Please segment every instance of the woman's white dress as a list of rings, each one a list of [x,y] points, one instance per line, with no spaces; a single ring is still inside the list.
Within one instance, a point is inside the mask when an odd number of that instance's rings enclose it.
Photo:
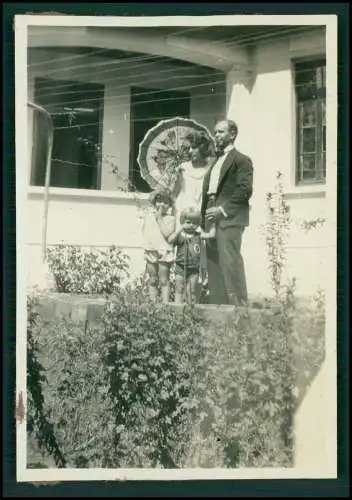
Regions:
[[[175,202],[176,221],[179,225],[179,218],[182,210],[191,207],[200,210],[201,206],[202,192],[202,188],[204,177],[209,167],[209,166],[194,168],[190,160],[180,165],[180,190]]]

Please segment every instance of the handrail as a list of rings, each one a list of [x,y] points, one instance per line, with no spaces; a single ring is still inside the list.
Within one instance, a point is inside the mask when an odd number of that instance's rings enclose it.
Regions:
[[[28,100],[28,106],[33,109],[41,113],[46,117],[48,124],[48,150],[46,166],[45,173],[45,181],[44,204],[44,219],[42,237],[42,257],[44,264],[46,260],[46,249],[48,220],[49,190],[51,174],[52,153],[53,145],[54,128],[51,116],[49,112],[44,108]]]

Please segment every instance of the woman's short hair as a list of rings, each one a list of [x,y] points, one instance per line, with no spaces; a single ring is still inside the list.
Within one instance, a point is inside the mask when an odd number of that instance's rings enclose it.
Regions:
[[[213,141],[205,132],[201,131],[195,131],[190,133],[184,138],[190,143],[191,147],[198,148],[201,154],[205,157],[212,155],[212,149],[214,145]]]
[[[163,202],[170,206],[171,207],[173,207],[174,203],[174,199],[172,195],[171,191],[165,188],[160,188],[153,191],[152,191],[149,197],[149,200],[151,204],[155,206],[156,202]]]
[[[196,208],[190,207],[182,210],[180,216],[180,221],[182,225],[186,221],[184,220],[189,220],[199,225],[201,222],[201,212]]]

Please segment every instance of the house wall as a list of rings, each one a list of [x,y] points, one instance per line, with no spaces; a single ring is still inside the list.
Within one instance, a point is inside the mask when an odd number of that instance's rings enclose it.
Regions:
[[[88,249],[105,249],[111,245],[116,245],[123,248],[130,255],[132,276],[137,276],[142,273],[144,269],[141,232],[143,208],[146,202],[142,198],[137,202],[126,193],[120,193],[118,197],[112,192],[94,192],[87,190],[78,190],[72,189],[69,196],[66,189],[57,188],[52,190],[49,200],[47,243],[49,247],[62,242],[67,244],[78,245]],[[32,188],[28,198],[27,225],[27,248],[26,261],[29,284],[35,284],[37,279],[41,274],[41,253],[43,205],[43,196],[41,188]]]
[[[199,121],[212,129],[216,120],[216,115],[225,113],[225,75],[221,72],[217,72],[210,76],[202,74],[196,69],[179,67],[148,61],[139,61],[127,63],[120,60],[105,59],[93,56],[76,61],[62,53],[55,58],[43,49],[31,49],[28,56],[29,98],[33,99],[35,77],[41,77],[101,84],[105,86],[102,151],[103,155],[101,189],[105,191],[115,190],[119,187],[126,187],[126,182],[128,178],[130,147],[130,87],[137,86],[145,88],[166,90],[181,87],[191,95],[191,117]],[[121,179],[111,173],[111,160],[118,165]]]
[[[43,49],[36,49],[29,52],[28,62],[29,66],[29,99],[33,99],[34,81],[35,77],[42,77],[102,84],[105,86],[103,132],[103,157],[101,191],[95,191],[54,188],[50,188],[47,241],[49,246],[63,242],[89,248],[105,248],[113,244],[123,247],[131,258],[131,272],[134,277],[144,271],[141,231],[141,211],[146,202],[146,196],[122,192],[121,188],[127,187],[130,147],[130,87],[135,86],[157,89],[169,89],[182,87],[191,94],[191,117],[212,129],[218,116],[225,116],[225,100],[226,90],[224,73],[218,72],[209,78],[199,74],[196,69],[175,67],[153,63],[125,63],[91,56],[80,61],[67,59],[70,55],[60,54],[57,59]],[[28,251],[27,256],[27,272],[29,284],[35,284],[41,275],[41,250],[44,202],[44,188],[29,186],[26,215]],[[121,177],[117,177],[111,173],[110,158],[118,166]],[[28,139],[30,145],[32,128],[31,123],[32,115],[29,111]],[[30,176],[30,153],[27,172],[29,185]]]
[[[267,294],[271,292],[264,237],[261,227],[266,219],[266,193],[273,190],[277,171],[281,171],[287,202],[290,206],[292,220],[291,233],[287,245],[287,274],[285,278],[297,278],[297,292],[302,295],[308,295],[316,292],[319,287],[324,287],[329,267],[326,259],[327,249],[327,225],[307,233],[301,227],[303,221],[326,217],[326,187],[321,185],[303,186],[295,186],[295,105],[293,84],[292,63],[295,58],[320,56],[325,54],[325,39],[322,31],[314,29],[311,34],[303,36],[294,35],[274,42],[266,42],[258,45],[252,54],[252,69],[239,72],[230,72],[227,79],[228,97],[228,117],[238,122],[239,130],[237,148],[252,158],[254,167],[254,191],[251,203],[250,225],[244,234],[243,245],[243,253],[246,267],[249,291],[258,294]]]
[[[306,36],[293,36],[273,42],[264,42],[250,53],[250,65],[239,70],[229,71],[226,78],[226,88],[221,75],[215,74],[208,85],[194,86],[205,83],[204,77],[192,79],[188,69],[183,80],[180,69],[165,73],[160,72],[171,68],[151,66],[127,69],[121,64],[106,72],[84,68],[62,73],[54,61],[50,67],[38,65],[29,73],[32,80],[35,74],[48,75],[48,69],[53,69],[57,78],[84,78],[88,81],[106,84],[103,136],[103,154],[115,156],[122,173],[127,177],[129,158],[129,86],[136,85],[164,88],[184,86],[186,81],[190,82],[192,117],[212,128],[217,119],[226,115],[239,124],[238,148],[254,160],[254,192],[251,202],[251,220],[243,239],[243,252],[246,268],[249,294],[254,295],[271,293],[264,236],[262,226],[266,219],[265,193],[273,189],[276,172],[282,171],[286,198],[291,208],[292,224],[288,247],[287,278],[296,277],[298,294],[303,295],[314,294],[319,287],[324,287],[327,276],[327,225],[306,233],[301,227],[303,221],[325,217],[326,191],[324,186],[295,186],[294,178],[295,164],[295,111],[292,72],[292,62],[295,58],[325,55],[325,36],[316,29]],[[107,166],[103,166],[102,181],[102,192],[98,193],[70,190],[70,197],[67,190],[51,189],[48,232],[48,245],[56,244],[60,241],[86,246],[102,247],[114,244],[124,247],[132,257],[131,273],[137,276],[143,269],[143,256],[137,205],[145,203],[143,195],[138,197],[138,204],[133,194],[119,193],[117,178],[111,175]],[[28,237],[31,281],[35,280],[36,269],[40,267],[41,220],[43,209],[43,188],[30,188],[28,200]],[[49,59],[44,50],[36,52],[35,62]]]

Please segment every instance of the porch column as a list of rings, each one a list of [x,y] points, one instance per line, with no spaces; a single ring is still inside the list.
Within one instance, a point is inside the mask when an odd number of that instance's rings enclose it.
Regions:
[[[255,78],[249,66],[240,69],[234,68],[227,72],[226,87],[226,101],[227,119],[235,120],[239,130],[235,145],[238,150],[252,159],[254,169],[253,194],[250,203],[249,227],[245,229],[242,245],[242,254],[244,261],[249,296],[254,297],[263,293],[269,295],[271,291],[269,286],[270,280],[267,269],[265,242],[263,240],[260,229],[265,217],[264,194],[260,179],[266,172],[258,172],[257,166],[258,162],[256,152],[258,148],[257,135],[258,112],[254,100],[253,90]]]
[[[235,121],[239,129],[238,137],[236,140],[236,145],[240,151],[252,157],[253,153],[253,140],[255,123],[253,113],[252,92],[254,81],[254,76],[249,66],[247,65],[241,68],[233,68],[227,72],[226,83],[226,101],[227,118]]]

